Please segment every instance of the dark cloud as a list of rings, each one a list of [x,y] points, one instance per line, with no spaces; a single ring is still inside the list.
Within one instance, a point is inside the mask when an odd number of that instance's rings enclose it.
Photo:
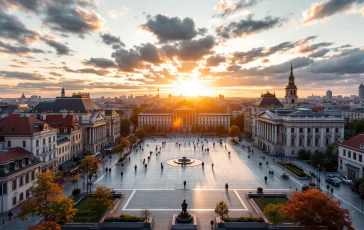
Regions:
[[[20,45],[13,45],[0,40],[0,53],[16,54],[17,55],[21,56],[25,56],[29,55],[33,53],[45,53],[43,50],[35,48],[30,48],[26,46]]]
[[[215,17],[224,17],[228,16],[233,13],[240,10],[249,8],[254,6],[262,0],[242,0],[232,1],[224,0],[220,0],[220,1],[215,7],[216,10],[221,12],[221,13],[214,16]]]
[[[90,58],[90,59],[83,61],[83,62],[84,65],[88,65],[101,68],[113,68],[117,67],[116,63],[112,60],[104,58]]]
[[[315,3],[308,9],[303,12],[304,17],[303,19],[303,23],[307,23],[311,22],[315,20],[326,18],[331,16],[337,13],[342,12],[349,9],[355,4],[360,4],[364,3],[364,0],[330,0],[326,2]]]
[[[37,12],[41,3],[41,0],[1,0],[0,3],[0,7],[4,10],[10,9],[12,8],[16,8],[20,9],[24,11]]]
[[[325,56],[329,51],[330,53],[330,49],[324,48],[322,49],[321,49],[309,55],[309,57],[314,58],[319,58]]]
[[[141,59],[144,61],[154,64],[158,64],[162,63],[164,58],[164,54],[154,45],[150,43],[142,44],[142,45],[136,48],[138,49]]]
[[[133,49],[128,50],[122,49],[118,49],[112,53],[112,57],[115,58],[115,61],[119,67],[120,70],[127,72],[133,72],[137,69],[142,69],[144,66],[140,56],[139,52]]]
[[[70,68],[66,66],[64,66],[63,69],[64,71],[69,72],[83,74],[93,74],[101,76],[104,76],[110,73],[110,71],[104,69],[98,70],[100,69],[88,68],[79,69],[75,70]]]
[[[64,74],[55,72],[49,72],[50,75],[58,77],[64,76]]]
[[[261,20],[254,20],[252,16],[251,15],[244,19],[243,19],[237,22],[231,22],[226,26],[220,26],[216,28],[216,31],[217,35],[225,39],[242,37],[246,37],[254,34],[257,33],[277,27],[281,26],[286,19],[284,18],[274,17],[268,16]]]
[[[314,40],[318,37],[316,36],[310,36],[305,38],[304,38],[297,42],[299,43],[296,44],[300,45],[303,45],[310,41]]]
[[[20,65],[28,65],[29,63],[30,62],[23,61],[16,59],[12,59],[12,61]]]
[[[106,34],[102,34],[100,35],[101,37],[103,42],[108,45],[112,45],[113,49],[117,49],[123,47],[125,47],[125,45],[120,39],[120,37],[117,37],[113,35],[105,33]]]
[[[321,48],[323,47],[327,47],[332,45],[334,43],[328,42],[324,42],[320,43],[304,46],[299,49],[299,52],[303,53],[316,51],[316,50]]]
[[[8,79],[12,79],[29,80],[43,80],[46,78],[40,74],[36,73],[19,72],[11,71],[0,71],[0,74],[2,78]]]
[[[178,17],[169,17],[165,15],[158,14],[154,17],[148,18],[147,24],[141,25],[141,29],[145,30],[155,35],[161,43],[162,42],[176,41],[185,40],[190,40],[195,37],[198,33],[195,28],[195,24],[192,18],[186,18],[182,19]]]
[[[213,36],[208,36],[206,37],[194,40],[180,42],[178,46],[179,50],[178,51],[178,57],[182,60],[197,60],[201,59],[204,55],[212,54],[212,48],[213,48],[215,44],[215,40]]]
[[[52,47],[56,50],[57,55],[70,55],[71,50],[70,49],[67,45],[61,43],[49,37],[43,37],[42,40],[48,45]]]
[[[225,62],[226,59],[227,58],[221,55],[213,55],[215,56],[211,56],[206,59],[206,66],[209,67],[218,66],[221,62]]]
[[[17,41],[22,44],[26,44],[31,43],[39,39],[39,35],[38,32],[27,29],[26,27],[16,16],[7,14],[6,12],[0,10],[0,37]]]

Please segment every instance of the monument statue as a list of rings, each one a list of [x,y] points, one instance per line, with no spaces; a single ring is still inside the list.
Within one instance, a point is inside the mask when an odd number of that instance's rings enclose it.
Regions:
[[[181,215],[183,216],[187,216],[188,214],[187,209],[188,203],[187,205],[186,201],[185,199],[181,205],[182,209]]]

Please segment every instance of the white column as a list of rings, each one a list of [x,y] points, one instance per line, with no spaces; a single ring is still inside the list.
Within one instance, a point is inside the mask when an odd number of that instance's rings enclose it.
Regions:
[[[286,137],[286,146],[289,147],[291,146],[291,127],[285,127],[286,129],[286,134],[287,132]]]
[[[332,144],[335,140],[335,128],[333,127],[331,127],[331,142]]]
[[[340,128],[340,132],[341,132],[340,136],[343,140],[344,136],[344,128]]]
[[[315,134],[316,128],[313,127],[312,130],[312,146],[315,147],[316,147],[315,144],[316,139]]]
[[[91,128],[88,128],[88,144],[91,144],[92,143],[91,134]]]
[[[299,128],[296,128],[296,146],[299,146],[299,141],[300,140],[299,133]]]
[[[307,127],[305,127],[304,130],[304,147],[307,147]]]
[[[324,128],[319,128],[321,129],[321,133],[320,138],[321,136],[320,141],[320,147],[324,147]]]
[[[277,130],[278,128],[276,124],[274,127],[274,143],[277,144],[277,137],[278,135]]]

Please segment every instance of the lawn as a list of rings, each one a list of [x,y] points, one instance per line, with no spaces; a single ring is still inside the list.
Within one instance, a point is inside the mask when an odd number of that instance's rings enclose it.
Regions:
[[[78,203],[75,207],[78,210],[76,214],[73,219],[74,222],[98,222],[101,218],[103,216],[98,217],[98,214],[91,211],[88,207],[88,203],[92,201],[92,198],[90,197],[85,197],[82,201]],[[113,201],[117,198],[111,198]],[[107,210],[103,211],[106,212],[106,211]]]
[[[262,198],[258,197],[253,198],[254,201],[263,212],[265,207],[268,204],[276,204],[280,203],[281,204],[285,204],[287,200],[287,198],[283,197],[266,197]],[[292,220],[286,217],[284,219],[283,217],[283,222],[286,223],[292,223]]]

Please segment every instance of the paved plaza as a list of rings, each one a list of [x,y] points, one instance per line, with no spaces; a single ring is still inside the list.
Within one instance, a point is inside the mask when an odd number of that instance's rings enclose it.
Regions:
[[[309,181],[301,181],[291,176],[289,180],[283,180],[278,176],[285,171],[273,163],[273,158],[264,154],[258,149],[254,147],[254,154],[248,154],[247,149],[242,149],[239,145],[234,145],[224,137],[222,146],[217,142],[219,138],[199,138],[200,142],[194,150],[193,142],[197,143],[197,137],[190,136],[188,137],[162,138],[148,139],[141,144],[143,151],[138,147],[138,151],[133,150],[131,157],[122,165],[118,164],[113,167],[111,174],[104,174],[96,180],[94,186],[103,185],[124,193],[126,197],[113,214],[127,213],[138,215],[141,209],[150,209],[156,220],[157,229],[170,229],[172,214],[180,211],[180,205],[185,198],[190,212],[197,215],[199,229],[209,229],[209,222],[215,216],[214,209],[217,202],[222,200],[226,201],[229,206],[232,216],[248,215],[248,211],[253,211],[245,195],[250,192],[255,192],[257,187],[263,187],[265,191],[281,193],[294,191]],[[364,223],[364,216],[361,210],[361,202],[357,195],[352,193],[345,184],[335,189],[333,197],[342,201],[342,207],[350,210],[355,226],[358,230]],[[190,167],[172,166],[165,163],[169,160],[184,156],[201,160],[206,164]],[[299,161],[294,162],[302,166],[306,172],[313,171],[313,169]],[[209,148],[209,153],[202,151],[202,144],[203,140],[204,149]],[[161,149],[161,154],[156,155],[156,147]],[[225,183],[229,184],[229,191],[225,192]],[[143,158],[148,165],[147,169],[143,167]],[[269,176],[270,169],[274,171],[274,176]],[[266,184],[264,180],[265,176],[269,177]],[[262,167],[258,167],[260,162],[264,163]],[[244,141],[245,146],[252,144]],[[165,167],[161,171],[161,162]],[[162,147],[163,140],[167,143]],[[186,190],[183,184],[186,180]],[[133,168],[137,164],[137,171]],[[326,187],[326,182],[321,185]],[[151,156],[149,162],[147,156]],[[263,161],[262,156],[267,157]],[[176,145],[177,141],[181,146]],[[151,150],[153,154],[149,155]]]

